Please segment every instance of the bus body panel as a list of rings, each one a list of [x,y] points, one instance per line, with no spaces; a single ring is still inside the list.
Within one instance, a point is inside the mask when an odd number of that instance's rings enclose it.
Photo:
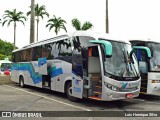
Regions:
[[[45,58],[38,58],[38,73],[43,75],[47,75],[48,74],[47,71],[47,59]]]
[[[148,79],[147,90],[147,94],[160,95],[160,73],[154,72],[148,72]],[[153,81],[158,81],[155,83],[153,83]]]
[[[41,89],[42,85],[42,75],[38,74],[35,70],[34,68],[35,68],[34,66],[36,62],[35,61],[33,62],[17,63],[13,63],[12,67],[11,76],[12,81],[14,81],[18,83],[19,83],[19,79],[21,75],[24,79],[24,84],[33,86],[40,87]]]
[[[78,98],[82,98],[83,90],[83,80],[79,77],[76,75],[72,73],[72,64],[61,60],[49,60],[48,63],[48,68],[51,68],[47,71],[51,73],[51,88],[49,89],[56,91],[65,93],[65,83],[69,80],[73,81],[72,82],[73,90],[73,96]],[[12,69],[12,81],[19,83],[19,77],[22,76],[23,76],[24,80],[24,84],[28,85],[42,88],[42,79],[42,75],[41,75],[37,72],[39,68],[37,63],[39,62],[37,61],[33,61],[29,63],[16,63]],[[36,78],[32,77],[36,74],[40,76],[39,77],[41,80],[37,82]],[[43,72],[42,70],[41,72]],[[46,64],[47,66],[47,63]],[[13,70],[14,69],[16,70]]]
[[[73,96],[78,98],[82,98],[83,92],[83,80],[81,78],[74,74],[72,74],[73,79],[72,82],[72,94]]]

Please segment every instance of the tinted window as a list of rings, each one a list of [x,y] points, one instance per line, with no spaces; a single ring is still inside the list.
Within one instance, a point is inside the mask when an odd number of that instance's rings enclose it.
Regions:
[[[42,57],[46,57],[48,59],[59,59],[64,60],[70,62],[71,62],[71,59],[67,57],[71,57],[72,55],[71,44],[69,40],[70,39],[65,39],[63,40],[62,40],[46,44],[42,46]]]
[[[15,59],[15,53],[12,53],[12,62],[16,62]]]
[[[33,49],[33,53],[32,56],[33,54],[33,59],[31,60],[36,61],[37,61],[39,57],[40,59],[42,55],[42,47],[40,46],[36,46],[38,47],[34,47]]]
[[[56,42],[56,45],[59,51],[59,56],[72,56],[71,44],[69,40],[68,39],[64,39],[66,40],[63,40]]]
[[[26,49],[22,51],[22,61],[25,61],[23,62],[28,61],[32,60],[32,54],[31,49]]]
[[[46,57],[48,59],[53,59],[55,57],[51,54],[53,43],[49,43],[49,44],[42,45],[42,57]]]
[[[16,62],[21,62],[22,60],[22,51],[18,51],[18,52],[13,53],[13,58],[14,56],[13,61]]]
[[[72,63],[72,55],[71,44],[69,39],[64,39],[66,40],[63,40],[55,42],[55,45],[56,51],[52,53],[56,54],[56,57],[54,58],[60,59],[67,62]]]

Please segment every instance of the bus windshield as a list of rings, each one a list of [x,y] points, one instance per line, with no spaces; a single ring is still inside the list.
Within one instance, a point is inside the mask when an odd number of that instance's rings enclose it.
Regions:
[[[112,75],[120,77],[137,77],[139,74],[138,65],[134,54],[131,56],[133,61],[132,63],[129,56],[129,55],[131,51],[131,49],[132,49],[130,44],[122,43],[123,42],[110,41],[112,44],[112,51],[113,49],[112,57],[108,58],[105,58],[104,64],[105,68],[105,72],[106,72]]]
[[[150,60],[150,65],[151,71],[160,71],[160,44],[156,43],[148,43],[148,45],[152,52],[152,56]]]

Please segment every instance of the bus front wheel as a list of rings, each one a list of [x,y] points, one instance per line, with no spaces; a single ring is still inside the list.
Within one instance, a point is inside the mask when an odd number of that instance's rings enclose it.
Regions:
[[[72,85],[70,81],[69,83],[67,83],[66,91],[67,97],[69,100],[74,102],[78,100],[78,98],[73,97],[72,94]]]
[[[23,89],[24,85],[24,80],[23,76],[20,76],[19,81],[20,88],[21,86]]]

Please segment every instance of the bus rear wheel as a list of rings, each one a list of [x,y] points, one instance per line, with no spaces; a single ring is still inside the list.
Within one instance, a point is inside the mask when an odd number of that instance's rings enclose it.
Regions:
[[[19,81],[20,88],[21,86],[23,89],[24,85],[24,80],[23,76],[20,76]]]
[[[74,102],[78,100],[78,98],[73,97],[72,94],[72,86],[70,81],[69,83],[67,83],[66,91],[67,97],[69,100]]]

